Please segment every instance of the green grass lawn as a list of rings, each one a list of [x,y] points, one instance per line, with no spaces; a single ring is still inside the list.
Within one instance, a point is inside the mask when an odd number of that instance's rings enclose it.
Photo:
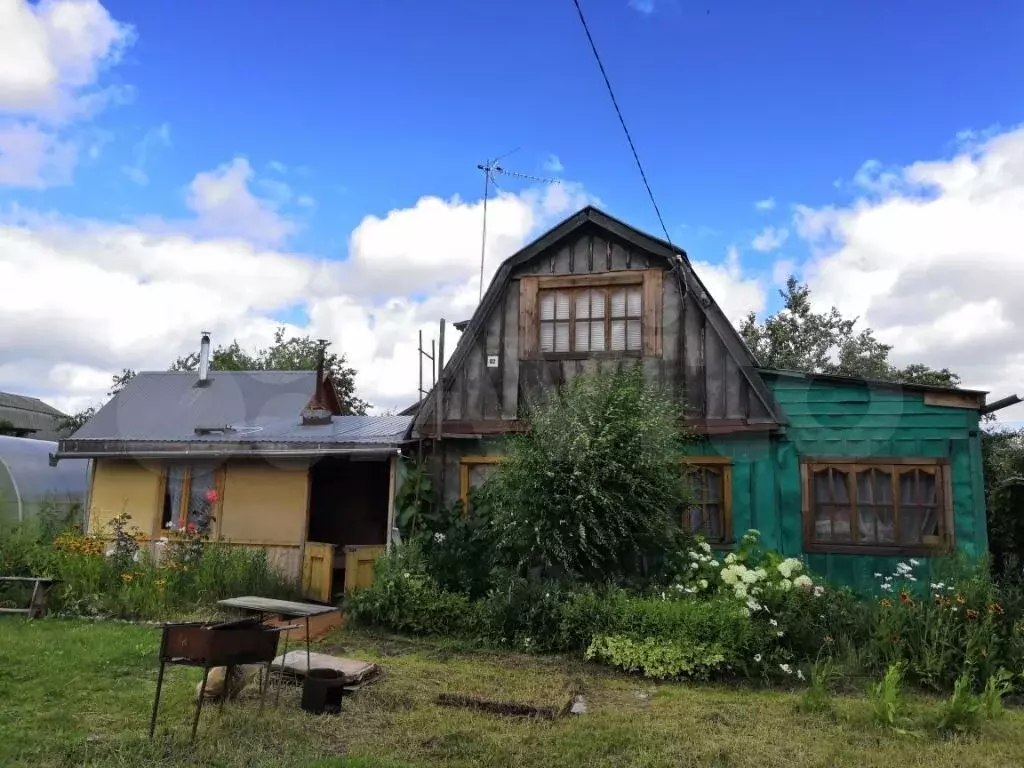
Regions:
[[[204,709],[194,750],[186,745],[197,670],[169,667],[156,739],[147,740],[148,718],[155,688],[158,629],[124,624],[48,619],[34,622],[0,617],[0,765],[63,766],[343,766],[361,768],[432,765],[455,766],[567,766],[842,766],[1014,766],[1024,764],[1024,714],[1014,711],[985,727],[981,735],[953,740],[938,738],[924,727],[938,706],[933,699],[913,699],[919,733],[899,736],[871,725],[868,701],[858,696],[838,698],[835,717],[798,714],[799,693],[678,684],[655,684],[566,658],[456,651],[444,644],[338,632],[319,642],[320,649],[379,662],[385,671],[383,679],[346,701],[344,715],[316,717],[299,711],[297,689],[285,689],[279,707],[268,706],[261,717],[251,690],[221,711],[215,705]],[[493,699],[561,706],[577,691],[586,699],[587,713],[551,721],[521,720],[435,705],[434,698],[441,692],[474,694]]]

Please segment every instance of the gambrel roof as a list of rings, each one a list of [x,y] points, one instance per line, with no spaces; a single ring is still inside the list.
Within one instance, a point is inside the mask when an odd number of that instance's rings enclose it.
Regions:
[[[532,261],[549,253],[563,241],[584,230],[596,228],[609,238],[624,243],[640,252],[664,260],[670,272],[679,282],[681,294],[692,293],[694,304],[704,316],[706,326],[720,338],[727,356],[735,362],[747,384],[752,398],[759,402],[767,418],[757,420],[776,425],[783,424],[785,419],[771,392],[757,373],[757,362],[737,331],[711,296],[693,268],[685,251],[677,246],[641,231],[592,206],[588,206],[569,217],[504,261],[497,271],[475,312],[466,325],[455,351],[444,368],[441,380],[447,382],[452,372],[459,370],[471,353],[484,330],[488,318],[501,301],[515,274]],[[414,433],[430,421],[434,410],[434,398],[426,398],[417,411],[413,427]]]

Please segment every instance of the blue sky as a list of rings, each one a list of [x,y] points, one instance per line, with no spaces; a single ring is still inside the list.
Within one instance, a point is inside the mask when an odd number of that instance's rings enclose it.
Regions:
[[[545,156],[557,155],[567,177],[579,181],[614,213],[652,232],[659,231],[571,2],[293,3],[286,7],[268,0],[156,3],[108,0],[110,15],[135,27],[139,37],[113,75],[135,89],[133,103],[107,111],[97,125],[113,134],[97,162],[81,170],[75,187],[19,196],[23,201],[86,216],[184,215],[182,190],[195,173],[239,154],[259,168],[273,161],[310,170],[295,185],[318,200],[318,208],[297,246],[343,258],[346,236],[366,213],[411,205],[421,194],[480,196],[480,177],[474,166],[486,157],[521,145],[508,167],[545,176]],[[894,166],[947,151],[957,131],[1019,121],[1024,103],[1024,4],[991,2],[984,13],[958,2],[677,2],[654,0],[652,13],[638,12],[627,0],[591,0],[583,5],[674,240],[712,259],[730,242],[743,242],[770,220],[785,221],[789,201],[823,205],[844,195],[832,185],[872,157]],[[171,146],[152,149],[145,164],[151,183],[142,189],[109,170],[132,162],[135,142],[163,122],[170,126]],[[757,215],[751,203],[771,196],[781,204],[771,215]]]
[[[618,217],[652,233],[660,232],[571,0],[496,2],[287,3],[253,0],[146,2],[101,0],[109,17],[131,28],[119,57],[108,57],[94,79],[105,88],[120,87],[120,96],[86,119],[61,124],[60,131],[78,147],[78,160],[65,184],[0,186],[0,206],[60,217],[136,227],[140,221],[180,222],[189,219],[189,190],[197,176],[243,157],[252,167],[249,189],[289,222],[289,233],[273,247],[317,258],[347,259],[351,238],[366,216],[414,208],[424,195],[478,202],[483,184],[476,163],[518,146],[505,165],[523,173],[564,178]],[[1024,120],[1024,4],[994,0],[980,10],[960,2],[811,1],[584,0],[583,5],[673,240],[702,262],[721,263],[733,245],[745,279],[758,280],[769,310],[777,305],[771,278],[780,263],[798,268],[815,252],[813,238],[795,235],[794,204],[849,213],[892,192],[855,175],[868,160],[899,176],[918,161],[949,161],[964,145],[965,130],[979,142],[1012,130]],[[306,323],[312,310],[298,295],[273,308],[273,318]],[[769,225],[789,235],[758,251],[753,239]],[[519,193],[528,185],[511,181],[505,189]],[[775,207],[758,210],[754,202],[769,199]]]

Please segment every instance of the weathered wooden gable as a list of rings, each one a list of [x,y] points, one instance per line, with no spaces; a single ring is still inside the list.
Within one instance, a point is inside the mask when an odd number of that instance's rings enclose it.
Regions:
[[[577,375],[641,361],[648,379],[670,389],[687,402],[694,422],[712,432],[775,426],[779,421],[772,397],[754,369],[752,359],[736,332],[678,249],[641,233],[592,208],[587,207],[502,264],[443,373],[442,434],[486,434],[517,430],[525,417],[528,404]],[[611,351],[557,351],[541,348],[541,299],[545,291],[616,290],[622,288],[640,299],[636,317],[628,320],[632,329],[642,328],[640,340],[630,349]],[[414,429],[425,436],[437,430],[432,397],[418,413]],[[574,299],[568,305],[573,333],[580,322]],[[602,316],[610,329],[610,308]],[[620,321],[619,345],[626,321]]]

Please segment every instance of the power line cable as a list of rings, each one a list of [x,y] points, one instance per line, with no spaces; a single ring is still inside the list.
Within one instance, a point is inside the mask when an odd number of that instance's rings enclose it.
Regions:
[[[650,185],[647,178],[633,140],[628,129],[595,43],[588,26],[580,4],[579,0],[573,0],[585,33],[595,57],[617,115],[628,142],[640,174],[660,224],[663,230],[667,242],[671,243],[671,239]]]

